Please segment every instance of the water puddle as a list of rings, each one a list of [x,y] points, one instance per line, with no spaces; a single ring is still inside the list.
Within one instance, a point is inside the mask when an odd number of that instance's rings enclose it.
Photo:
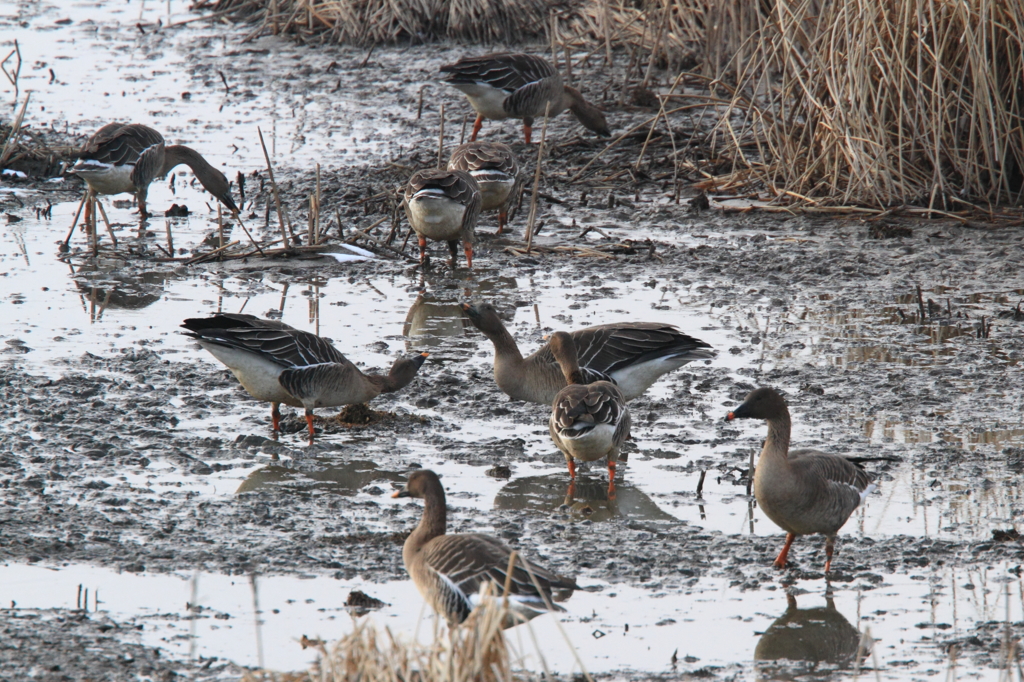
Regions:
[[[946,672],[978,653],[966,645],[950,655],[945,643],[1001,635],[1000,624],[1024,619],[1021,581],[1008,574],[1006,565],[971,571],[935,569],[909,575],[871,576],[827,594],[816,588],[787,593],[782,587],[748,591],[720,579],[684,579],[653,592],[633,586],[593,582],[564,604],[569,612],[558,617],[583,664],[593,673],[659,672],[680,674],[714,667],[748,670],[755,666],[764,678],[785,679],[799,671],[852,670],[860,649],[861,665],[886,679],[912,679]],[[299,670],[315,661],[315,653],[298,645],[303,636],[335,640],[351,630],[352,612],[343,605],[350,592],[358,589],[387,604],[369,617],[401,638],[427,640],[435,630],[435,620],[409,580],[383,584],[315,577],[129,574],[85,566],[51,567],[11,564],[0,567],[0,603],[21,608],[77,608],[87,588],[90,611],[101,609],[120,622],[138,626],[141,641],[182,658],[219,656],[243,665],[263,664],[274,670]],[[548,668],[563,675],[580,671],[575,659],[550,615],[530,621]],[[542,666],[525,625],[508,631],[507,638],[526,668],[540,673]],[[971,679],[999,679],[998,661],[990,665],[967,664]]]

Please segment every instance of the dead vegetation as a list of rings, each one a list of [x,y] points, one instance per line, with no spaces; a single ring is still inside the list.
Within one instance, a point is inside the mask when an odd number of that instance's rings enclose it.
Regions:
[[[308,41],[334,41],[365,45],[446,40],[485,44],[542,41],[569,77],[595,59],[629,61],[620,102],[642,99],[660,110],[643,127],[647,133],[700,107],[719,122],[715,134],[700,151],[729,169],[718,175],[704,174],[702,190],[755,192],[775,204],[810,208],[918,206],[936,212],[990,210],[993,205],[1020,204],[1024,173],[1024,5],[1014,0],[912,0],[900,3],[824,0],[782,0],[772,3],[743,3],[732,0],[568,0],[556,4],[531,0],[502,3],[485,0],[206,0],[196,8],[255,25],[250,35],[289,33]],[[703,94],[692,92],[697,82]]]
[[[471,613],[465,622],[452,631],[437,630],[428,644],[406,641],[404,637],[394,635],[389,627],[379,628],[370,620],[365,618],[354,621],[352,632],[331,645],[315,640],[305,640],[306,644],[319,649],[320,659],[314,669],[302,674],[282,674],[267,672],[248,674],[244,679],[250,682],[296,682],[301,681],[316,682],[510,682],[529,678],[524,674],[513,674],[513,656],[501,628],[509,612],[502,598],[489,598]]]

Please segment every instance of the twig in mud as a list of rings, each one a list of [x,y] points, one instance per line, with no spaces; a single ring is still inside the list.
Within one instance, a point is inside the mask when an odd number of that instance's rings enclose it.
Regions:
[[[385,216],[346,240],[344,243],[350,244],[360,237],[366,235],[369,231],[378,226],[389,218]]]
[[[280,228],[285,248],[289,248],[290,244],[288,239],[278,188],[274,176],[271,163],[261,130],[258,126],[258,133],[268,170],[268,174],[272,187],[273,194],[279,219]]]
[[[440,170],[444,168],[443,158],[444,144],[445,111],[445,103],[442,102],[440,109],[440,117],[437,166]]]
[[[696,491],[696,499],[702,499],[702,492],[704,484],[707,470],[702,468]]]
[[[195,264],[203,260],[219,254],[228,249],[239,244],[241,240],[235,240],[214,250],[200,254],[190,259],[187,260],[182,264],[187,265]]]
[[[754,462],[755,450],[752,448],[750,452],[748,471],[748,477],[746,489],[746,495],[750,497],[752,488],[755,470],[754,467]]]
[[[359,66],[361,68],[365,68],[367,65],[373,53],[377,43],[371,44],[371,46],[367,54]]]
[[[22,60],[20,52],[20,48],[17,38],[14,41],[14,48],[0,63],[0,68],[11,83],[15,90],[15,103],[20,95],[19,84],[20,71],[22,64]],[[6,64],[10,58],[17,54],[17,61],[13,71],[13,74],[6,69]]]
[[[338,235],[339,239],[344,239],[344,228],[342,223],[342,219],[340,214],[340,210],[336,207],[336,218],[338,226]]]
[[[424,85],[419,89],[418,98],[418,106],[417,111],[416,120],[421,120],[423,107],[423,94],[425,89],[429,87],[429,85]]]
[[[921,324],[924,324],[926,320],[926,314],[923,299],[922,291],[921,287],[918,283],[916,286],[917,299],[919,308],[920,320]]]
[[[230,94],[230,87],[223,72],[219,70],[217,72],[221,79],[224,85],[226,94]]]
[[[546,132],[549,120],[550,106],[550,100],[546,105],[541,140],[539,146],[529,214],[527,226],[527,234],[526,253],[529,254],[531,250],[536,216],[539,193],[539,185],[542,169],[543,156],[546,140]]]

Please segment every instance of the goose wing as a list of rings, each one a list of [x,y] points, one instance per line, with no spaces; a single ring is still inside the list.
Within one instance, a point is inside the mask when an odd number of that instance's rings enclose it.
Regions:
[[[813,487],[819,492],[812,501],[818,509],[820,515],[833,521],[837,530],[861,503],[865,496],[874,489],[870,475],[860,467],[846,458],[814,450],[792,450],[788,455],[796,476],[805,480],[816,480],[821,483]]]
[[[619,447],[628,437],[630,428],[630,416],[621,391],[614,385],[605,381],[584,385],[576,384],[565,387],[556,397],[552,407],[551,424],[560,434],[577,435],[601,424],[615,426],[614,441]]]
[[[448,170],[474,171],[490,169],[498,170],[514,178],[518,178],[519,168],[518,163],[512,149],[505,144],[489,142],[470,142],[460,146],[453,152],[448,164]]]
[[[424,564],[440,578],[447,591],[446,602],[457,604],[461,601],[468,606],[472,595],[476,594],[485,582],[493,583],[495,594],[503,594],[506,581],[511,549],[495,537],[482,534],[455,534],[440,536],[430,541],[422,550]],[[518,557],[510,580],[510,595],[542,605],[545,599],[537,589],[523,565],[523,559]],[[529,563],[530,568],[549,601],[553,589],[564,590],[579,589],[574,580],[562,577],[545,568]]]
[[[328,363],[351,364],[329,341],[313,334],[290,328],[276,326],[254,326],[230,328],[208,327],[191,331],[186,334],[195,339],[217,344],[256,354],[285,367],[303,367]]]
[[[610,374],[631,365],[661,358],[684,357],[692,360],[714,357],[710,344],[686,335],[674,326],[656,323],[633,323],[595,326],[573,332],[572,336],[576,347],[580,366]]]
[[[415,194],[424,190],[433,190],[442,192],[447,198],[466,207],[461,225],[463,240],[474,242],[474,230],[482,207],[482,199],[477,181],[465,170],[455,170],[427,169],[417,172],[410,179],[406,187],[405,196],[406,203],[411,201]]]
[[[547,78],[558,77],[558,71],[543,58],[525,54],[502,53],[473,57],[464,57],[454,64],[442,66],[440,71],[446,75],[445,81],[452,84],[484,84],[511,93],[525,86]]]
[[[278,382],[287,392],[303,403],[314,401],[328,393],[338,402],[346,404],[346,395],[362,397],[361,388],[363,376],[351,362],[342,357],[343,362],[329,362],[305,366],[292,367],[284,370],[278,376]]]
[[[79,158],[117,166],[136,163],[146,149],[165,143],[161,134],[149,127],[139,124],[128,124],[112,123],[104,126],[93,135],[78,154]]]

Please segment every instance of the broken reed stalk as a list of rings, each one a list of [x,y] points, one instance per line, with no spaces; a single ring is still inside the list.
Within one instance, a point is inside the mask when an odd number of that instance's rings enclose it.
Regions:
[[[222,214],[222,206],[218,201],[217,206],[217,213],[218,235],[218,248],[223,250],[224,244],[224,228]]]
[[[539,146],[529,214],[527,224],[527,229],[526,252],[529,254],[531,250],[538,203],[539,184],[542,170],[543,155],[546,141],[546,132],[548,124],[551,103],[549,101],[546,105],[541,140]]]
[[[13,122],[11,127],[11,131],[0,155],[0,168],[4,165],[13,152],[16,141],[20,133],[28,104],[31,96],[31,91],[28,91],[20,109]]]
[[[321,187],[321,173],[320,164],[316,163],[316,220],[314,226],[314,244],[318,244],[320,239],[320,211],[322,194]]]
[[[754,465],[755,449],[752,448],[750,452],[748,467],[748,479],[746,489],[746,495],[750,497],[752,488],[755,470]]]
[[[445,111],[445,103],[442,102],[440,109],[440,118],[438,142],[438,157],[437,166],[440,170],[444,168],[443,158],[444,144]]]
[[[290,244],[287,233],[278,188],[273,173],[272,166],[262,133],[261,129],[257,127],[258,133],[265,159],[267,164],[268,174],[271,184],[280,226],[283,241],[285,248],[289,248]]]

